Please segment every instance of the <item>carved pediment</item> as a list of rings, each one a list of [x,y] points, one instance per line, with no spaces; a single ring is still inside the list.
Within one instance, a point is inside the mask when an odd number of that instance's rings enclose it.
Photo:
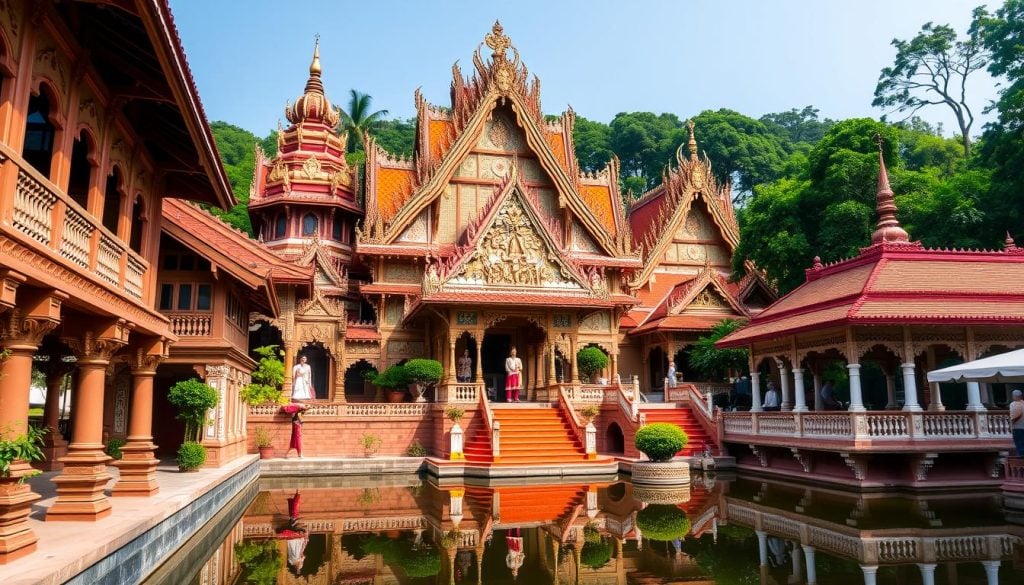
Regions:
[[[336,299],[325,295],[318,289],[317,289],[312,298],[300,301],[297,308],[297,314],[301,316],[314,316],[333,317],[339,319],[343,319],[345,314],[344,304]]]

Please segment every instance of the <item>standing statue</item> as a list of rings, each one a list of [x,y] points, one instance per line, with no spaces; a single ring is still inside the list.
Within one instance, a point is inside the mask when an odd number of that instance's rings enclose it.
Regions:
[[[469,382],[472,376],[472,359],[470,356],[469,351],[467,348],[457,362],[457,378],[459,382]]]
[[[522,361],[517,356],[517,351],[515,347],[511,347],[510,356],[505,360],[506,378],[505,386],[506,392],[506,402],[520,402],[519,395],[521,387],[521,373],[523,368]]]
[[[292,400],[308,400],[314,397],[314,389],[312,383],[311,367],[307,362],[308,360],[306,356],[301,356],[298,364],[294,366],[292,373],[293,380],[292,385]]]

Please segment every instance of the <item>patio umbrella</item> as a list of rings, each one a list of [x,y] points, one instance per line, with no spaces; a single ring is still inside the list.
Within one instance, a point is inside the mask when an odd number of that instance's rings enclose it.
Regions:
[[[929,372],[927,376],[929,382],[976,382],[1003,383],[1024,382],[1024,348]]]

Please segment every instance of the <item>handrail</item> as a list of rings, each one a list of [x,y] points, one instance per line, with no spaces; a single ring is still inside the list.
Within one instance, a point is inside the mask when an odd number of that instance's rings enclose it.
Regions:
[[[564,387],[559,386],[558,396],[559,398],[559,407],[563,409],[567,412],[576,435],[579,440],[581,445],[586,446],[586,429],[585,425],[581,425],[581,422],[566,393]]]
[[[494,424],[494,419],[493,412],[486,394],[486,392],[478,392],[480,406],[484,414],[484,421],[486,429],[489,435],[493,428]]]
[[[639,422],[639,410],[637,402],[629,399],[629,398],[625,393],[621,385],[616,388],[617,394],[617,402],[625,417],[632,422]],[[635,394],[640,395],[639,390]]]
[[[714,416],[714,407],[710,404],[711,398],[711,394],[707,394],[706,399],[693,383],[687,383],[681,385],[684,392],[684,399],[690,408],[696,415],[698,422],[708,434],[717,449],[721,449],[721,443],[717,429],[717,425]]]

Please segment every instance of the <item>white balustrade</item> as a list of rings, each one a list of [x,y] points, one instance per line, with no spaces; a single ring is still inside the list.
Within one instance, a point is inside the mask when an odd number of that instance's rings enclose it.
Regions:
[[[796,415],[792,414],[774,414],[762,414],[758,419],[758,428],[760,434],[771,435],[788,435],[792,436],[797,434],[797,422]]]
[[[807,415],[802,415],[804,436],[825,437],[852,437],[852,422],[850,416],[843,414],[809,414]]]
[[[988,414],[986,418],[987,419],[988,427],[987,432],[991,435],[1000,435],[1007,436],[1011,435],[1011,421],[1008,414]]]
[[[144,276],[148,265],[144,259],[133,251],[129,250],[126,263],[125,284],[125,292],[136,298],[142,299],[143,291]]]
[[[59,252],[62,257],[83,268],[89,268],[89,254],[91,238],[94,228],[87,218],[74,207],[69,206],[66,210]]]
[[[909,438],[909,428],[907,416],[902,414],[888,414],[880,415],[870,414],[866,416],[868,435],[874,438],[895,438],[904,439]]]
[[[384,517],[344,519],[342,522],[342,533],[367,532],[381,531],[388,530],[417,530],[427,528],[428,524],[427,519],[422,516],[410,516],[406,517]]]
[[[126,249],[115,240],[105,233],[101,233],[98,247],[96,269],[96,274],[104,280],[114,285],[118,285],[119,275],[119,266],[120,258]]]
[[[53,209],[57,200],[57,196],[35,180],[22,169],[18,174],[13,213],[13,224],[15,228],[35,240],[47,246],[51,243],[52,230],[51,226]]]
[[[885,562],[910,562],[918,559],[918,543],[916,538],[883,538],[876,541],[878,560]]]
[[[975,417],[971,414],[963,413],[929,413],[923,417],[924,436],[929,437],[955,437],[976,436],[974,421]]]

